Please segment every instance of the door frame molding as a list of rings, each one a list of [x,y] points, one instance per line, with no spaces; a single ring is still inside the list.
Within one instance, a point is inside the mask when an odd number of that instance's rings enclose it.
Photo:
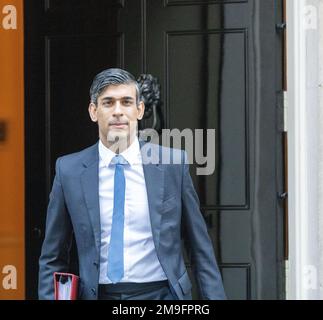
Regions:
[[[316,156],[317,152],[319,98],[317,85],[319,70],[317,65],[319,52],[318,29],[307,24],[314,22],[305,20],[318,3],[317,0],[311,1],[311,8],[306,0],[287,0],[287,77],[288,87],[287,91],[288,107],[288,182],[289,194],[288,198],[289,216],[289,256],[286,286],[287,292],[287,299],[319,299],[318,273],[319,259],[317,189],[318,173],[317,168],[318,160]]]

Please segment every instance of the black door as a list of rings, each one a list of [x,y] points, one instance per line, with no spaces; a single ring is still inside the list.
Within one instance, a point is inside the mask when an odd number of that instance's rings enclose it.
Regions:
[[[196,175],[196,164],[190,168],[200,198],[201,206],[223,276],[225,289],[229,299],[273,299],[284,298],[283,251],[283,209],[276,195],[283,191],[282,154],[282,142],[280,128],[281,115],[278,100],[282,85],[282,65],[281,47],[282,35],[275,29],[281,18],[281,1],[276,0],[209,0],[102,0],[90,1],[36,0],[25,2],[26,128],[26,276],[27,298],[36,298],[38,261],[43,238],[47,203],[53,177],[55,159],[60,155],[76,151],[96,142],[98,137],[96,125],[92,124],[87,114],[88,90],[93,76],[102,69],[115,66],[125,68],[134,74],[151,73],[159,79],[162,91],[162,110],[165,128],[215,129],[215,169],[213,175],[203,176]],[[185,259],[191,274],[189,243]],[[197,298],[193,276],[193,297]]]

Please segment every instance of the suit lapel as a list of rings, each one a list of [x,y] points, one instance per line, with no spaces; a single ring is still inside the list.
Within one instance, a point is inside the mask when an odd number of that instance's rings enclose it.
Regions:
[[[95,244],[99,253],[100,251],[101,233],[100,218],[99,193],[99,178],[98,180],[99,172],[99,167],[98,142],[90,151],[88,158],[83,161],[83,164],[85,168],[81,176],[81,182],[85,200],[86,204],[89,214],[95,239]]]
[[[162,201],[164,194],[164,169],[162,165],[158,163],[159,151],[159,145],[146,144],[146,146],[144,141],[140,141],[141,152],[143,164],[143,168],[146,185],[148,201],[150,218],[152,230],[153,237],[156,249],[159,247],[159,243],[161,222],[161,217]],[[151,153],[148,160],[147,151],[148,147]]]

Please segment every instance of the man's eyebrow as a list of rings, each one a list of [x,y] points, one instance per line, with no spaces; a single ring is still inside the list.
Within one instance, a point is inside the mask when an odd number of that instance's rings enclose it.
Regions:
[[[133,97],[129,96],[126,96],[119,98],[122,99],[135,100]],[[102,98],[102,100],[115,100],[115,98],[113,97],[106,97]]]

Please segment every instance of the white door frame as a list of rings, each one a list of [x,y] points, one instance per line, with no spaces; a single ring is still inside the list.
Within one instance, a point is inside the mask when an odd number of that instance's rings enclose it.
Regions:
[[[319,299],[318,271],[319,269],[318,204],[317,184],[318,180],[318,159],[319,105],[318,86],[319,80],[319,44],[318,37],[319,33],[318,26],[318,11],[320,0],[287,0],[287,69],[288,129],[288,188],[289,195],[288,199],[289,215],[289,256],[287,282],[286,286],[288,299]]]

